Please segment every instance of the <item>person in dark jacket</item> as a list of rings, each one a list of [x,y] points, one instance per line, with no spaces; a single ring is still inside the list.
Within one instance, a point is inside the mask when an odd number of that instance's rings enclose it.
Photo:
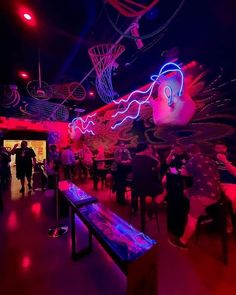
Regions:
[[[28,148],[27,146],[27,142],[22,140],[21,144],[21,148],[17,148],[18,144],[16,144],[11,152],[11,154],[15,154],[16,156],[16,176],[20,181],[22,186],[20,190],[21,193],[24,193],[25,189],[25,177],[27,178],[29,191],[30,190],[32,190],[31,180],[32,174],[32,169],[34,164],[35,167],[36,163],[36,155],[32,148]]]

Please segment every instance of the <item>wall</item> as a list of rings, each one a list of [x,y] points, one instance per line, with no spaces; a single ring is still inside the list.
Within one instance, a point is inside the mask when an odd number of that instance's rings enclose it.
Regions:
[[[37,135],[34,135],[37,133],[42,140],[42,133],[46,133],[45,134],[49,144],[57,144],[59,148],[65,146],[69,144],[68,129],[68,124],[60,122],[42,121],[34,121],[16,118],[0,117],[0,137],[8,137],[14,133],[15,135],[20,134],[21,137],[25,135],[25,139],[37,139]]]

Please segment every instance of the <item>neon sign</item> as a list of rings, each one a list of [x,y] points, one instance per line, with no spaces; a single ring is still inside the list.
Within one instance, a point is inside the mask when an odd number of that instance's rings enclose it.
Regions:
[[[116,118],[117,116],[125,114],[130,109],[132,105],[136,104],[138,105],[136,111],[135,109],[135,114],[126,116],[120,121],[112,126],[111,127],[112,130],[121,125],[127,120],[130,119],[137,119],[140,114],[142,105],[150,103],[149,102],[149,100],[152,95],[154,87],[156,83],[160,83],[159,78],[160,80],[160,77],[168,73],[173,72],[177,72],[181,75],[181,79],[180,88],[178,92],[178,96],[182,96],[184,77],[182,71],[180,67],[180,66],[175,63],[171,62],[164,64],[161,68],[158,74],[159,75],[153,75],[149,78],[154,82],[148,87],[148,89],[144,91],[138,90],[133,91],[127,98],[128,99],[122,99],[118,101],[113,101],[116,105],[120,105],[122,103],[128,103],[128,104],[125,109],[121,111],[117,111],[113,116],[112,114],[112,118]],[[166,85],[164,89],[164,96],[166,97],[169,108],[173,106],[173,91],[170,85]],[[136,99],[131,100],[133,96],[138,94],[148,94],[146,98],[142,101],[139,101]],[[172,66],[172,68],[168,69],[169,66]]]
[[[179,72],[181,76],[181,83],[179,93],[178,95],[180,96],[182,95],[184,79],[183,73],[180,67],[180,66],[175,63],[171,62],[164,64],[160,70],[158,75],[152,75],[150,78],[151,80],[155,82],[156,81],[162,76],[168,73],[173,72]],[[164,71],[163,70],[167,67],[171,65],[171,66],[177,67],[173,69],[168,69]]]
[[[77,129],[81,132],[80,133],[84,134],[89,133],[87,134],[95,135],[95,134],[91,128],[91,124],[93,127],[95,124],[93,120],[88,120],[96,116],[96,113],[87,116],[86,119],[79,117],[74,118],[70,124],[68,124],[69,131],[70,133],[74,132],[75,133]]]

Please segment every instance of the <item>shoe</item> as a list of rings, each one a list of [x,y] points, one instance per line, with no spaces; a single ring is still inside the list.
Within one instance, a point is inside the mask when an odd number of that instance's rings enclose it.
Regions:
[[[32,190],[32,187],[30,183],[28,183],[28,189],[31,190]]]
[[[20,190],[20,193],[24,193],[25,192],[25,188],[23,186]]]
[[[169,244],[173,246],[182,250],[188,250],[188,246],[187,245],[182,243],[179,239],[175,237],[175,238],[168,239]]]

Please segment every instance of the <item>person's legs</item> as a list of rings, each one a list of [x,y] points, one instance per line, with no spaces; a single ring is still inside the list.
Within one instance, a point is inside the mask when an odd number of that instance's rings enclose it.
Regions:
[[[32,167],[28,167],[27,171],[26,172],[26,176],[28,183],[28,187],[30,191],[32,188],[31,184],[32,172]]]
[[[189,214],[188,216],[187,223],[185,227],[184,232],[181,238],[180,239],[181,242],[185,245],[186,245],[192,236],[196,229],[197,221],[198,219],[194,217]]]
[[[125,184],[123,180],[124,179],[119,179],[116,185],[117,185],[116,188],[116,197],[117,203],[124,204],[125,202]]]
[[[190,205],[188,217],[187,219],[187,223],[185,227],[183,235],[180,238],[181,244],[182,242],[185,246],[187,244],[194,233],[195,232],[198,219],[200,216],[206,214],[206,208],[211,205],[215,203],[213,200],[204,196],[194,196],[190,197]]]
[[[16,167],[16,175],[17,179],[19,179],[21,183],[21,187],[20,191],[22,194],[25,190],[24,186],[25,184],[25,170],[22,169],[22,167]]]
[[[25,177],[24,177],[20,179],[21,184],[21,188],[20,192],[24,192],[25,190],[24,186],[25,184]]]
[[[223,192],[227,199],[229,199],[231,201],[234,214],[236,214],[236,184],[225,183],[221,183],[221,187]]]
[[[28,188],[31,189],[32,189],[31,180],[31,176],[28,176],[27,178],[28,184]]]
[[[187,248],[187,245],[190,239],[194,233],[196,229],[198,218],[202,215],[206,214],[206,210],[205,209],[209,206],[215,203],[213,200],[204,196],[191,196],[189,202],[190,208],[189,206],[189,211],[186,225],[184,231],[183,235],[178,239],[177,239],[170,241],[171,244],[180,248],[185,249]]]
[[[66,179],[70,179],[70,169],[69,165],[64,165],[64,178]]]
[[[230,202],[232,207],[231,207],[233,211],[233,214],[236,214],[236,184],[226,183],[221,183],[221,187],[223,192],[225,196]],[[234,227],[232,222],[232,218],[228,212],[226,219],[227,217],[227,233],[232,233]]]

